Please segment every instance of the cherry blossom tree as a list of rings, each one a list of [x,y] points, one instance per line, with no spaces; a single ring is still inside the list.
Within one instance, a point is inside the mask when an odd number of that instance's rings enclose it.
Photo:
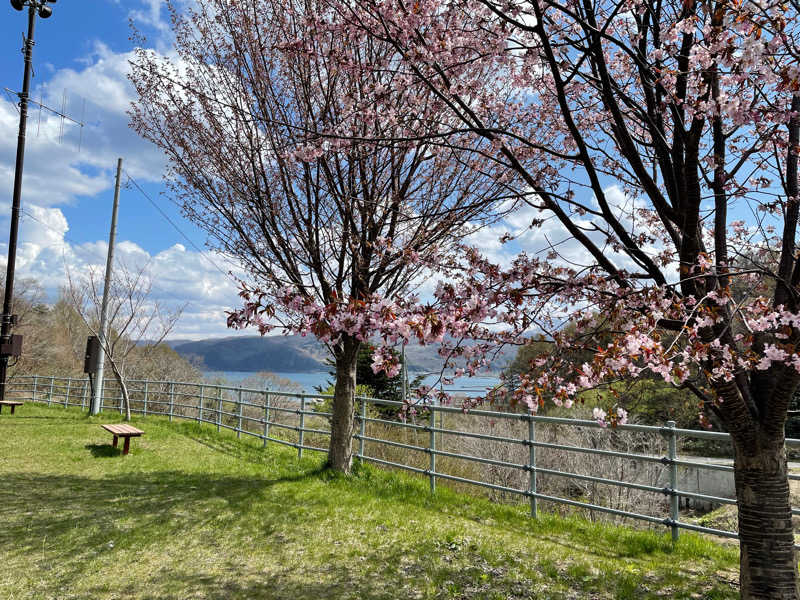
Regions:
[[[359,348],[377,328],[362,309],[396,296],[413,305],[413,291],[423,275],[447,265],[448,250],[459,239],[495,216],[497,204],[510,210],[518,193],[513,172],[488,157],[490,144],[465,132],[460,141],[451,133],[456,121],[437,96],[420,88],[404,89],[403,76],[391,67],[399,58],[393,47],[368,36],[323,28],[323,10],[315,0],[304,2],[202,0],[185,15],[173,10],[176,55],[167,58],[142,49],[136,56],[131,79],[140,97],[131,112],[133,128],[164,151],[169,163],[168,182],[186,215],[208,231],[212,245],[243,263],[251,278],[242,284],[243,310],[231,313],[230,326],[256,325],[263,335],[276,327],[313,334],[328,345],[335,362],[336,378],[328,462],[334,468],[347,473],[351,465],[356,367]],[[381,304],[374,324],[391,318],[391,302]],[[440,130],[448,134],[447,144],[440,143]]]
[[[394,49],[393,60],[369,71],[394,74],[394,90],[434,98],[449,111],[453,148],[463,147],[466,131],[485,144],[497,164],[516,173],[533,193],[526,198],[539,213],[531,227],[548,230],[547,243],[530,248],[510,265],[493,264],[474,249],[467,251],[464,278],[439,286],[436,307],[392,306],[392,316],[379,326],[388,342],[414,335],[430,341],[448,330],[498,343],[522,343],[531,332],[546,332],[554,347],[592,349],[594,358],[566,372],[556,350],[532,361],[539,373],[524,379],[515,394],[534,409],[546,399],[570,406],[581,390],[651,372],[696,394],[706,420],[712,414],[733,437],[741,558],[741,589],[743,598],[799,598],[784,437],[787,408],[800,379],[800,256],[797,245],[800,126],[800,23],[797,3],[765,1],[521,0],[330,0],[318,18],[315,35],[365,35]],[[394,122],[405,110],[372,97],[351,112],[356,116],[380,103],[382,118]],[[610,405],[595,409],[598,420],[614,423],[625,419],[624,412]],[[381,316],[386,307],[379,303],[351,308],[353,315]],[[486,345],[459,348],[476,365]],[[307,306],[308,314],[324,321],[322,307]],[[410,122],[405,140],[424,135]],[[389,354],[375,368],[394,368]],[[506,326],[500,331],[486,327],[487,320]],[[346,137],[342,126],[328,130]],[[600,331],[613,337],[597,342]]]

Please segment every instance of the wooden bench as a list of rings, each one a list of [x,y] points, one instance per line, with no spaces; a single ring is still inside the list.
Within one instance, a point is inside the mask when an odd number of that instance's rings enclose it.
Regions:
[[[132,426],[125,424],[105,424],[100,426],[107,431],[113,434],[113,447],[117,448],[119,436],[120,437],[124,438],[123,455],[127,455],[129,453],[130,443],[130,438],[142,436],[144,432]]]
[[[2,411],[2,406],[11,406],[11,414],[13,415],[17,406],[21,406],[25,403],[19,401],[2,400],[4,401],[0,401],[0,414]]]

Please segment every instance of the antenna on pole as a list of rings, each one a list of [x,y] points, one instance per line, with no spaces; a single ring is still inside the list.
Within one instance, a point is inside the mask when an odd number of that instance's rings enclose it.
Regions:
[[[82,144],[82,134],[84,125],[83,120],[85,116],[86,100],[87,99],[83,98],[82,99],[81,120],[80,124],[79,137],[78,152],[80,153],[81,148]]]
[[[29,98],[26,103],[35,105],[39,107],[39,112],[37,124],[37,137],[39,134],[41,123],[41,115],[42,109],[60,117],[59,134],[59,143],[63,142],[64,128],[64,122],[68,121],[77,125],[80,127],[79,147],[79,152],[82,141],[82,131],[85,124],[84,120],[86,102],[85,98],[82,98],[82,113],[80,121],[66,114],[67,92],[65,88],[62,95],[62,107],[60,110],[50,107],[42,102],[43,99],[41,95],[39,101],[34,100]],[[7,87],[3,87],[4,91],[8,94],[14,96],[19,96],[19,93]]]
[[[62,102],[61,109],[60,113],[62,116],[59,127],[59,143],[63,142],[64,124],[64,119],[63,114],[64,116],[66,108],[67,96],[66,89],[64,89],[62,95]]]
[[[28,6],[28,25],[23,47],[24,67],[22,91],[18,94],[20,119],[19,123],[13,191],[3,308],[0,318],[0,401],[5,398],[7,374],[10,358],[21,356],[22,337],[17,335],[12,335],[12,330],[16,323],[16,315],[12,314],[13,306],[13,292],[19,220],[21,210],[22,180],[24,161],[27,115],[30,83],[33,69],[32,56],[33,52],[36,15],[44,19],[49,18],[52,14],[52,10],[47,4],[56,0],[10,0],[13,9],[21,11]]]

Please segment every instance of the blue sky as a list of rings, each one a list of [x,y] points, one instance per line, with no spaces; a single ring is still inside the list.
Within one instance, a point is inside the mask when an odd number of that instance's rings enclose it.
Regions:
[[[225,258],[205,249],[205,234],[185,219],[160,186],[164,163],[160,152],[129,130],[126,112],[135,95],[126,78],[131,50],[129,20],[146,36],[149,45],[161,53],[170,53],[171,41],[164,0],[61,0],[53,5],[53,17],[37,21],[32,98],[86,122],[83,130],[33,105],[29,115],[23,195],[23,217],[17,263],[18,277],[33,277],[46,287],[50,300],[54,300],[67,281],[66,273],[77,274],[104,269],[117,157],[123,157],[125,170],[180,230],[180,234],[134,185],[123,190],[119,211],[118,258],[127,264],[148,263],[153,282],[152,296],[164,305],[187,305],[170,338],[194,338],[237,335],[225,326],[225,311],[241,306],[234,281],[222,274],[233,267]],[[18,122],[15,97],[3,92],[0,96],[0,266],[5,266]],[[0,0],[0,86],[20,90],[23,72],[22,35],[27,23],[26,14],[15,11],[6,0]],[[490,254],[501,249],[497,240],[502,231],[483,230],[474,241]],[[524,212],[515,216],[522,229],[531,219]],[[240,334],[253,335],[254,331],[246,330]]]
[[[134,95],[126,78],[131,47],[129,23],[132,19],[157,51],[169,51],[169,36],[166,11],[162,0],[64,0],[52,5],[53,16],[46,20],[37,18],[34,54],[35,76],[32,81],[32,98],[85,122],[84,130],[32,104],[29,114],[22,202],[23,210],[17,266],[19,277],[34,277],[45,287],[52,301],[66,281],[65,273],[80,274],[104,265],[117,157],[123,157],[125,172],[138,183],[157,208],[133,185],[123,188],[119,210],[118,255],[125,264],[149,264],[153,282],[153,297],[166,305],[186,305],[183,316],[171,336],[196,338],[232,334],[225,326],[225,310],[238,305],[235,284],[216,269],[230,270],[223,258],[205,249],[205,234],[180,216],[180,211],[162,191],[161,176],[164,164],[160,153],[129,130],[125,112]],[[16,98],[5,91],[0,96],[0,261],[5,268],[18,122]],[[0,6],[0,88],[21,89],[23,72],[22,37],[27,25],[26,13],[15,11],[6,0]],[[157,209],[158,207],[180,228],[179,233]]]
[[[29,116],[22,204],[23,210],[17,266],[18,277],[35,277],[45,288],[53,301],[67,281],[66,272],[75,275],[104,269],[117,157],[123,157],[125,173],[134,179],[157,208],[132,184],[122,191],[119,215],[117,258],[128,265],[148,264],[153,282],[152,298],[169,306],[185,305],[184,314],[169,337],[193,339],[237,334],[225,327],[225,311],[240,306],[235,282],[223,273],[236,268],[219,255],[205,249],[205,234],[182,217],[160,184],[165,161],[158,151],[129,130],[126,112],[135,96],[127,78],[131,50],[129,21],[133,21],[157,52],[170,53],[171,43],[164,0],[58,0],[50,20],[37,19],[32,98],[86,122],[83,129],[33,105]],[[551,219],[540,228],[529,230],[530,219],[543,216],[531,208],[519,210],[497,225],[480,231],[470,239],[491,259],[506,263],[519,247],[535,252],[556,243],[565,260],[582,263],[586,252]],[[4,91],[0,95],[0,267],[4,272],[18,124],[16,98]],[[26,27],[26,14],[15,11],[6,0],[0,0],[0,88],[20,89],[23,75],[22,34]],[[609,196],[620,204],[627,203],[621,191],[610,181]],[[498,240],[506,230],[519,235],[515,242],[502,246]],[[176,231],[160,211],[181,229]]]
[[[85,91],[73,84],[91,77],[90,70],[109,76],[109,70],[98,69],[99,64],[115,60],[130,51],[128,19],[138,17],[137,21],[145,31],[154,29],[141,17],[154,13],[147,5],[142,5],[138,11],[131,8],[137,2],[113,2],[109,0],[91,0],[79,3],[66,0],[54,5],[54,16],[47,20],[37,19],[36,44],[34,51],[35,77],[32,84],[33,100],[43,99],[45,104],[59,110],[66,105],[66,113],[87,123],[81,136],[77,127],[65,121],[63,137],[58,119],[52,119],[59,127],[52,153],[75,153],[75,143],[80,143],[80,152],[71,162],[89,177],[112,178],[116,160],[114,155],[108,157],[108,165],[80,164],[81,156],[101,147],[112,151],[116,146],[124,160],[134,135],[126,130],[125,124],[106,114],[98,97],[86,97]],[[157,252],[171,245],[179,236],[145,199],[131,192],[122,206],[119,231],[122,238],[134,240],[149,252]],[[110,194],[76,196],[74,200],[61,208],[70,223],[69,238],[78,243],[97,241],[99,232],[107,231],[110,212]],[[21,87],[23,63],[20,51],[22,33],[26,26],[25,14],[14,11],[9,5],[0,8],[7,13],[0,21],[3,42],[0,78],[1,86],[16,90]],[[46,134],[42,131],[41,120],[47,118],[47,111],[41,111],[34,105],[30,110],[28,134],[33,144]],[[154,184],[159,178],[142,174],[137,179],[155,201],[160,186]],[[182,222],[181,226],[195,243],[202,245],[202,236],[190,223]],[[178,209],[164,197],[158,202],[172,218],[180,218]],[[4,100],[11,100],[6,91]],[[78,4],[91,6],[88,10]]]

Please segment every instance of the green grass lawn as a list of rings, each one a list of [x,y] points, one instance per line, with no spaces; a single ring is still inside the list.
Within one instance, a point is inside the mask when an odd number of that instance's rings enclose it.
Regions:
[[[737,549],[685,533],[674,548],[665,532],[646,532],[545,515],[535,522],[525,516],[525,508],[502,506],[440,488],[432,499],[427,481],[360,466],[352,477],[340,477],[322,469],[323,455],[313,455],[298,462],[295,450],[272,446],[265,450],[258,439],[241,439],[211,427],[152,418],[133,420],[146,436],[133,439],[131,454],[125,458],[110,446],[111,438],[98,424],[118,421],[118,415],[89,418],[77,411],[26,404],[13,415],[0,414],[0,565],[0,599],[138,598],[145,599],[230,598],[296,600],[330,598],[377,599],[410,598],[496,599],[623,598],[737,598]]]

